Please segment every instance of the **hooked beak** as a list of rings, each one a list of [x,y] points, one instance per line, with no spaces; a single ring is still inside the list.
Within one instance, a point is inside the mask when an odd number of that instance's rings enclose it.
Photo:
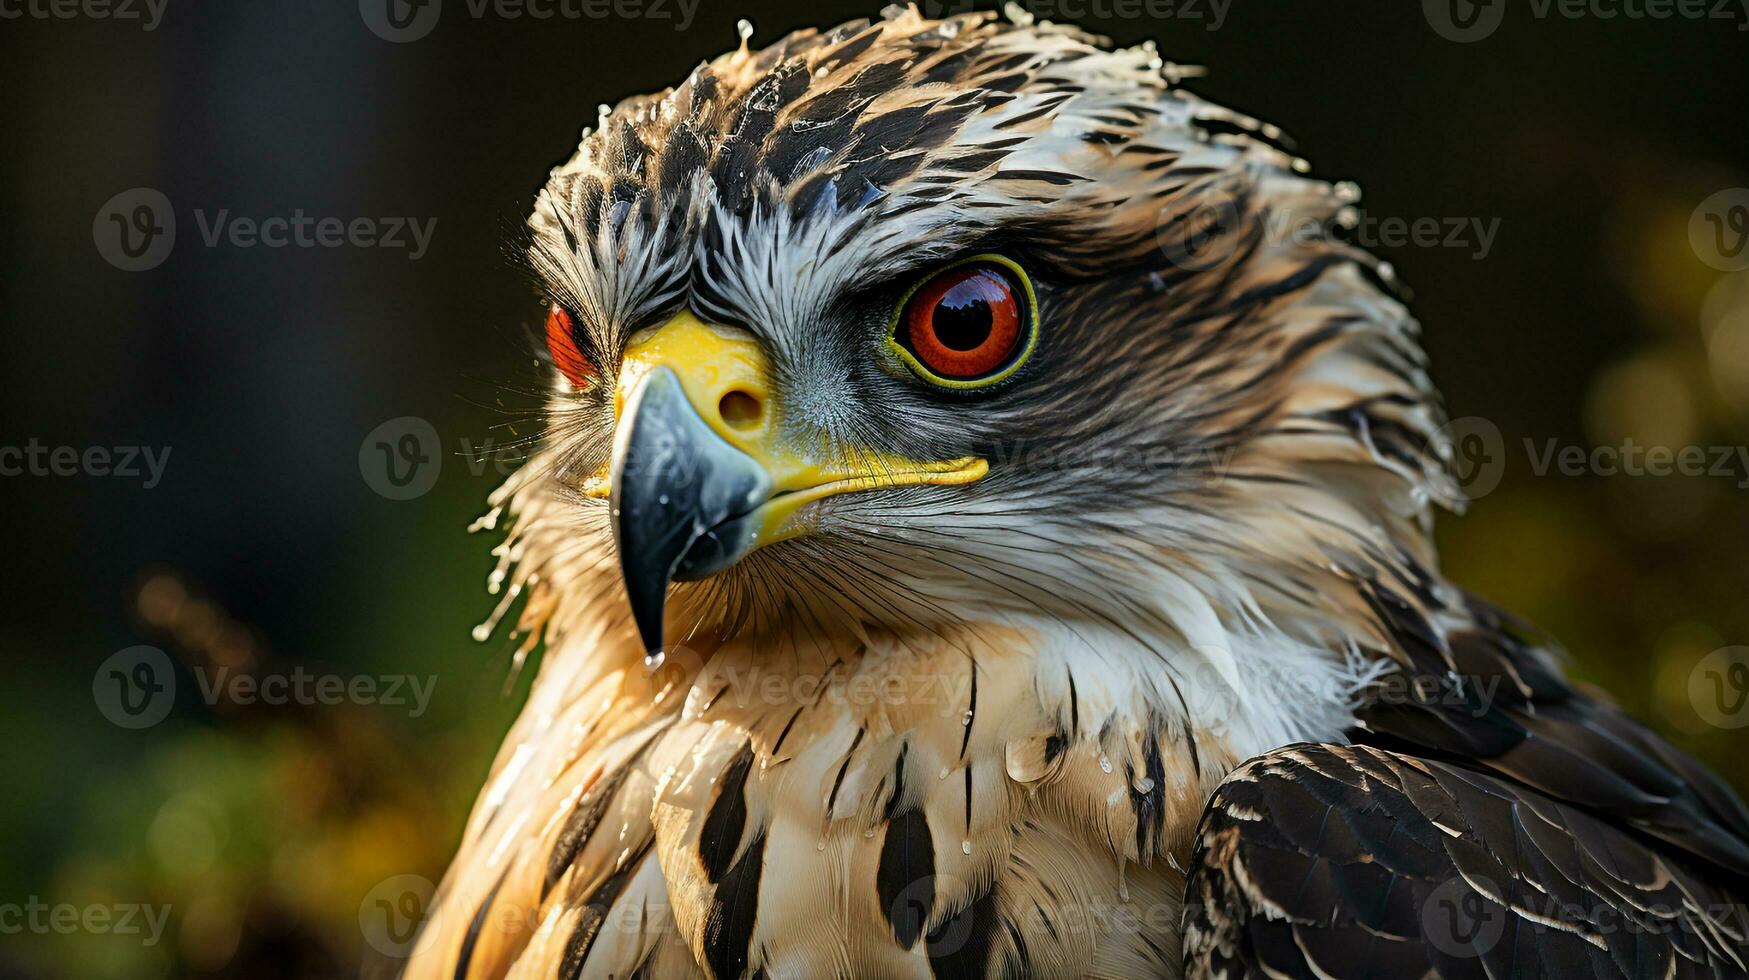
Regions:
[[[784,434],[766,357],[757,342],[743,331],[710,326],[685,312],[665,324],[634,336],[626,351],[616,392],[618,423],[610,470],[589,482],[587,493],[609,497],[613,532],[634,621],[647,652],[656,653],[664,647],[664,606],[670,582],[704,579],[730,567],[759,547],[805,533],[812,525],[812,502],[843,493],[904,486],[967,484],[988,473],[987,461],[975,457],[929,462],[863,453],[849,461],[827,452],[824,443]]]

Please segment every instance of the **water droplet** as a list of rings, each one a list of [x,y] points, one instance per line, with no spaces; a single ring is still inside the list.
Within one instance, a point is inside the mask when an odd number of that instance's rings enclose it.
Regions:
[[[1155,782],[1152,778],[1145,776],[1140,776],[1133,781],[1132,786],[1136,793],[1141,794],[1146,794],[1151,792],[1155,786]]]
[[[744,41],[750,40],[754,36],[755,28],[751,21],[747,19],[738,19],[736,26],[737,36]]]
[[[484,642],[490,637],[492,630],[492,626],[485,623],[476,625],[471,632],[472,639],[478,642]]]
[[[824,851],[826,847],[826,842],[822,839],[816,842],[816,851]]]
[[[648,670],[654,671],[659,669],[665,664],[665,652],[658,650],[649,652],[643,659],[643,663]]]
[[[1108,774],[1113,772],[1113,767],[1111,762],[1105,754],[1101,753],[1099,757],[1099,763],[1103,772]]]
[[[946,780],[952,771],[948,768],[944,767],[939,771],[938,778],[940,780]]]
[[[972,854],[972,843],[968,840],[962,840],[961,849],[963,854],[968,855]]]
[[[875,835],[875,831],[871,828],[866,830],[862,833],[865,839],[872,839]]]
[[[964,713],[962,720],[962,725],[967,726],[971,725],[973,720],[974,714],[972,710],[968,709]]]

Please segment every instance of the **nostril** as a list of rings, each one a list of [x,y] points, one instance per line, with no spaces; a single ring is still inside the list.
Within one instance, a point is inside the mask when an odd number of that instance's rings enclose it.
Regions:
[[[720,400],[718,410],[723,420],[732,428],[743,431],[758,427],[762,419],[763,408],[761,400],[749,393],[738,389],[724,394]]]

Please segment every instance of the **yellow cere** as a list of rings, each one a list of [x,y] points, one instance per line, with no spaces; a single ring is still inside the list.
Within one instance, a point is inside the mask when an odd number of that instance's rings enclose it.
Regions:
[[[707,324],[685,311],[664,324],[635,333],[628,344],[615,393],[616,416],[644,376],[656,366],[666,366],[676,374],[692,406],[719,436],[757,461],[772,479],[773,495],[760,509],[762,524],[757,543],[762,546],[792,537],[808,529],[802,510],[809,503],[842,493],[920,485],[959,485],[973,483],[988,474],[988,462],[978,456],[931,462],[869,453],[848,461],[825,451],[824,446],[803,447],[780,432],[781,406],[770,381],[770,364],[762,347],[744,330]],[[584,492],[596,497],[608,497],[612,478],[604,472],[588,480]]]

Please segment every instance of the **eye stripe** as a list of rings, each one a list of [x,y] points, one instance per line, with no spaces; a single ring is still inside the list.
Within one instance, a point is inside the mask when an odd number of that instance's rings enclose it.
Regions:
[[[908,290],[895,311],[888,335],[888,347],[917,375],[938,387],[963,390],[987,388],[1012,375],[1030,355],[1037,339],[1036,297],[1029,279],[1018,265],[1000,256],[983,254],[940,270]]]

